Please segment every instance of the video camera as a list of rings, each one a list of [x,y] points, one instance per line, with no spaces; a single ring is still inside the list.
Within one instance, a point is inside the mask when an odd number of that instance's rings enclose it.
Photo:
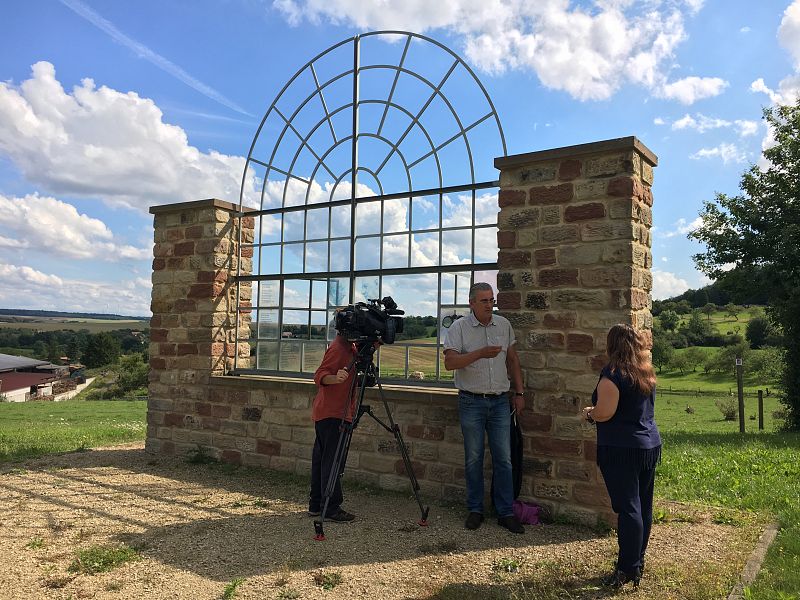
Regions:
[[[367,302],[360,302],[347,306],[335,315],[335,329],[349,341],[356,342],[380,341],[387,345],[395,342],[396,334],[403,332],[403,317],[404,311],[397,309],[397,303],[389,295],[381,300],[369,298]]]

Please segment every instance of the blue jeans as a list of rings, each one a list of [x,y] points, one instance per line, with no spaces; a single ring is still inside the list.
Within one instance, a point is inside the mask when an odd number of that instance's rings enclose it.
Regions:
[[[484,434],[488,433],[494,480],[494,490],[493,501],[498,517],[513,515],[513,480],[510,450],[510,430],[511,424],[509,399],[507,393],[491,399],[459,392],[459,410],[461,426],[464,439],[467,506],[469,511],[483,514],[484,486],[483,460],[484,456]]]

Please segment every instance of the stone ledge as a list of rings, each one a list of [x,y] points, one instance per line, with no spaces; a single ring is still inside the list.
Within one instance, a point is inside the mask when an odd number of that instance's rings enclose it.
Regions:
[[[168,204],[164,205],[151,206],[148,211],[152,214],[158,214],[188,210],[211,208],[217,208],[234,212],[238,212],[238,205],[218,199],[212,198],[202,200]],[[254,209],[245,208],[243,212],[250,212]]]
[[[581,155],[603,153],[611,151],[628,150],[636,150],[653,166],[657,166],[658,162],[657,156],[639,140],[634,136],[625,137],[540,151],[495,158],[494,163],[495,168],[502,170],[537,162],[550,161],[565,158],[574,158]]]
[[[287,391],[297,391],[311,393],[316,384],[311,379],[287,377],[260,375],[219,375],[210,377],[208,384],[235,387],[240,388],[263,389]],[[457,406],[457,393],[455,388],[424,387],[381,384],[385,396],[388,401],[430,402],[438,405]],[[380,399],[378,388],[368,388],[364,398],[371,401]]]

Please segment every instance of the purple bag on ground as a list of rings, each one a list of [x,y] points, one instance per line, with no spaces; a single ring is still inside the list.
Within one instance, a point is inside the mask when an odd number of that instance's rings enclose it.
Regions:
[[[540,523],[539,517],[540,513],[540,507],[531,503],[518,500],[513,501],[513,513],[522,524],[536,525]]]

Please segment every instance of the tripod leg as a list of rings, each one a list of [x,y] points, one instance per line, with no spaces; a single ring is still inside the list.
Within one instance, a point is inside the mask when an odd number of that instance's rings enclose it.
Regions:
[[[402,456],[406,471],[412,486],[412,490],[421,512],[421,516],[418,522],[419,526],[428,526],[428,521],[429,507],[424,506],[419,493],[420,487],[417,479],[415,475],[411,461],[399,427],[394,421],[388,403],[385,398],[380,381],[377,382],[378,387],[390,425],[390,429],[394,435]]]

